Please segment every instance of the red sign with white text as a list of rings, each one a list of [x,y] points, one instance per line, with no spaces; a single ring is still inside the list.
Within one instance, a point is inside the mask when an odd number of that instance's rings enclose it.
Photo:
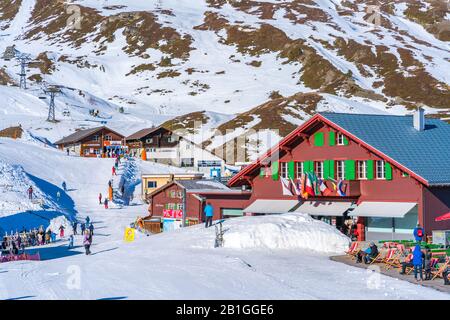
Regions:
[[[181,210],[168,209],[164,209],[163,212],[163,217],[166,218],[182,219],[183,213],[183,211]]]

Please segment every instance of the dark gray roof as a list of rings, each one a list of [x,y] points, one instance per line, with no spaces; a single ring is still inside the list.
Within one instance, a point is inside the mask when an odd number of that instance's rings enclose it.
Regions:
[[[102,129],[106,129],[119,135],[122,136],[122,135],[107,127],[103,126],[99,127],[93,128],[88,129],[80,130],[56,142],[55,141],[55,145],[68,144],[80,142],[83,139],[102,130]]]
[[[185,188],[187,191],[192,192],[199,192],[220,191],[231,191],[231,189],[227,187],[227,186],[220,182],[215,180],[176,180],[175,182]]]
[[[137,140],[141,139],[150,134],[160,129],[160,127],[155,127],[157,128],[146,128],[138,131],[127,137],[126,140]]]
[[[332,113],[319,113],[324,117],[335,124],[384,154],[424,179],[431,185],[446,185],[450,184],[450,125],[443,121],[436,119],[425,118],[425,130],[421,131],[416,130],[413,125],[413,116],[378,115],[356,114]]]

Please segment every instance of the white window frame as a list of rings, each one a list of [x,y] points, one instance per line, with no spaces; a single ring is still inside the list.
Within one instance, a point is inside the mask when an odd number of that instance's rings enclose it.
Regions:
[[[337,145],[342,146],[344,145],[345,137],[342,133],[337,133]]]
[[[304,172],[304,163],[302,162],[296,162],[296,175],[297,179],[301,179],[302,176]]]
[[[105,141],[112,141],[112,136],[110,135],[105,135]]]
[[[280,177],[284,178],[288,178],[288,163],[286,162],[280,162]]]
[[[315,161],[314,164],[314,170],[316,175],[319,179],[323,179],[324,177],[324,162],[322,161]]]
[[[386,178],[385,165],[385,161],[383,160],[377,160],[376,163],[376,179],[381,180],[385,180]]]
[[[153,138],[147,138],[146,141],[147,144],[149,144],[153,143]]]
[[[358,179],[361,180],[367,180],[368,162],[367,160],[358,160],[357,163],[357,169]]]
[[[337,160],[336,163],[336,179],[341,180],[345,180],[345,161],[343,160]]]
[[[93,137],[93,141],[97,142],[100,141],[100,136],[98,135],[94,135]]]

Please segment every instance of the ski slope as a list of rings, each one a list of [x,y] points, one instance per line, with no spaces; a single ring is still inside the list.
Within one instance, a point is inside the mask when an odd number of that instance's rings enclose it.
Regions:
[[[21,166],[26,173],[36,176],[48,185],[59,186],[65,180],[69,190],[66,195],[73,201],[73,212],[82,221],[88,214],[95,226],[92,256],[84,256],[81,236],[75,236],[75,249],[68,250],[66,241],[60,241],[50,246],[38,248],[44,261],[38,262],[24,261],[0,264],[0,299],[284,299],[421,299],[450,299],[449,295],[399,280],[371,273],[365,270],[330,261],[327,256],[342,252],[348,243],[348,239],[326,224],[297,213],[264,217],[242,217],[225,222],[225,248],[214,249],[214,228],[206,229],[201,225],[174,232],[148,236],[138,233],[134,243],[124,243],[123,238],[124,230],[135,218],[146,214],[146,208],[135,194],[129,206],[112,204],[108,211],[98,204],[97,196],[99,192],[106,194],[107,181],[111,178],[112,159],[90,159],[66,156],[63,152],[26,140],[0,139],[0,161]],[[124,172],[134,182],[141,170],[165,171],[166,167],[137,163],[122,165],[113,183],[116,187]],[[134,188],[139,191],[139,184],[133,183]],[[41,188],[44,193],[49,189]]]

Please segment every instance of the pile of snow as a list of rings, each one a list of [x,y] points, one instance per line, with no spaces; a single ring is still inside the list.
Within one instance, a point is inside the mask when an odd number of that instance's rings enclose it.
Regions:
[[[286,213],[288,214],[238,218],[230,222],[229,229],[224,235],[224,247],[229,248],[240,248],[244,249],[253,248],[282,249],[307,249],[322,253],[343,253],[349,246],[349,239],[335,228],[321,221],[313,219],[309,215],[297,213]]]
[[[62,225],[65,229],[65,235],[69,235],[73,233],[72,231],[71,222],[64,216],[60,216],[50,220],[50,224],[49,225],[46,229],[46,231],[50,230],[55,233],[59,235],[59,229]]]
[[[311,218],[308,214],[294,213],[285,213],[287,214],[276,215],[256,216],[235,218],[227,220],[223,223],[224,237],[224,247],[232,249],[259,249],[282,250],[295,250],[299,249],[312,251],[325,254],[342,254],[348,247],[350,242],[349,238],[339,232],[336,228],[318,220]],[[180,230],[183,232],[189,232],[197,238],[189,237],[193,248],[214,248],[215,236],[214,228],[205,229],[203,225]]]
[[[0,200],[0,217],[9,215],[13,213],[26,211],[29,210],[38,210],[42,209],[44,205],[51,206],[51,202],[46,197],[36,186],[30,179],[22,167],[18,165],[12,165],[4,161],[0,160],[0,191],[1,195]],[[33,195],[34,201],[30,201],[28,197],[28,191],[29,186],[33,186]]]

